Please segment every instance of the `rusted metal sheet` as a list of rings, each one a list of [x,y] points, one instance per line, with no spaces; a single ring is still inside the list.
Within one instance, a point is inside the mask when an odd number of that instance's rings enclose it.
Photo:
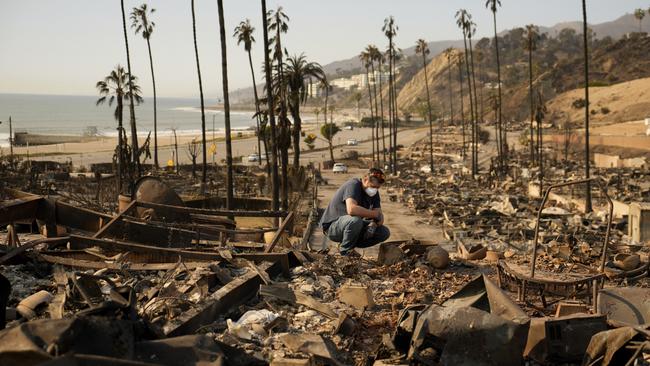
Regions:
[[[526,313],[514,302],[493,282],[486,275],[477,276],[477,277],[462,288],[448,299],[442,305],[446,307],[473,307],[507,319],[513,321],[520,323],[526,323],[529,319]]]
[[[566,317],[549,319],[545,323],[546,345],[548,357],[546,361],[554,363],[577,362],[581,361],[586,350],[593,335],[600,332],[608,329],[605,316],[579,314]]]
[[[627,327],[622,327],[601,332],[596,334],[592,337],[582,362],[583,365],[596,365],[600,366],[613,365],[632,365],[643,364],[643,362],[635,363],[636,358],[643,359],[643,355],[638,354],[639,348],[647,353],[650,352],[650,342],[646,341],[649,337],[637,328]],[[631,344],[631,342],[638,342],[635,348]],[[647,349],[643,350],[644,346]]]
[[[519,324],[506,319],[472,307],[444,307],[432,305],[420,314],[412,336],[410,348],[407,357],[410,361],[423,364],[458,365],[521,365],[523,352],[528,331],[528,324]],[[436,356],[426,349],[435,349]]]
[[[132,197],[132,201],[156,203],[173,207],[181,207],[185,205],[177,193],[158,178],[154,177],[142,177],[136,183],[135,191]],[[190,217],[189,213],[165,207],[159,207],[155,208],[139,206],[136,211],[139,218],[150,220],[154,220],[168,222],[190,222]]]
[[[650,323],[650,289],[634,287],[625,287],[623,288],[608,288],[600,291],[598,297],[598,312],[607,316],[608,320],[610,320],[631,325],[640,325]]]

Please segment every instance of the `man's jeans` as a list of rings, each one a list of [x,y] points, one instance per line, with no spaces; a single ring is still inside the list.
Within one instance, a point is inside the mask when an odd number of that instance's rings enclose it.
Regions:
[[[388,239],[390,235],[389,229],[384,225],[377,227],[374,234],[371,238],[364,240],[364,236],[366,228],[371,222],[357,216],[344,215],[340,217],[335,221],[330,224],[326,234],[329,239],[341,244],[340,249],[341,253],[346,253],[356,247],[361,248],[365,248],[373,246],[382,242]]]

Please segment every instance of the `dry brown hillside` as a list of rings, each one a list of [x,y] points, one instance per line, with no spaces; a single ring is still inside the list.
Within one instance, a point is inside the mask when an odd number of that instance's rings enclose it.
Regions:
[[[639,120],[650,116],[650,77],[635,80],[603,87],[590,87],[590,101],[591,119],[595,122],[609,123]],[[584,98],[584,89],[580,88],[563,93],[552,99],[547,105],[552,115],[561,121],[567,120],[574,122],[580,122],[584,120],[584,109],[576,109],[572,105],[576,100]]]
[[[441,54],[432,59],[427,66],[427,73],[432,102],[438,107],[448,111],[449,97],[449,91],[448,87],[449,81],[447,57]],[[422,101],[426,102],[426,95],[425,72],[423,67],[411,80],[407,82],[404,86],[398,93],[397,103],[400,110],[408,110],[414,108],[417,103]],[[452,69],[452,87],[456,94],[458,89],[458,71],[455,65]],[[462,53],[458,50],[454,48],[454,57],[457,57]],[[459,103],[455,99],[454,103]]]

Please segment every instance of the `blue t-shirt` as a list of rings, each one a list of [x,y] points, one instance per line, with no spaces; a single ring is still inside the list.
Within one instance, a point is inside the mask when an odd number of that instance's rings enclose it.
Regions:
[[[351,198],[355,200],[359,206],[372,210],[372,209],[381,207],[379,193],[372,197],[366,194],[362,184],[361,180],[357,178],[353,178],[346,182],[337,190],[325,211],[320,221],[320,225],[323,229],[327,230],[332,222],[336,221],[339,217],[347,215],[346,199]]]

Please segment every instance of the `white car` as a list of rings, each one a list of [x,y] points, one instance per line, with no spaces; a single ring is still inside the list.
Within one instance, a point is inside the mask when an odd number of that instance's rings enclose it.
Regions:
[[[260,156],[258,154],[254,153],[252,154],[250,154],[247,159],[249,163],[250,162],[259,162],[260,160]]]
[[[350,146],[357,146],[358,144],[358,143],[357,139],[351,138],[353,139],[348,139],[347,141],[347,145]]]
[[[349,126],[345,126],[344,129],[347,130],[352,130],[355,128],[351,125],[347,125]]]
[[[347,173],[348,171],[348,166],[342,163],[335,163],[332,170],[333,173]]]

